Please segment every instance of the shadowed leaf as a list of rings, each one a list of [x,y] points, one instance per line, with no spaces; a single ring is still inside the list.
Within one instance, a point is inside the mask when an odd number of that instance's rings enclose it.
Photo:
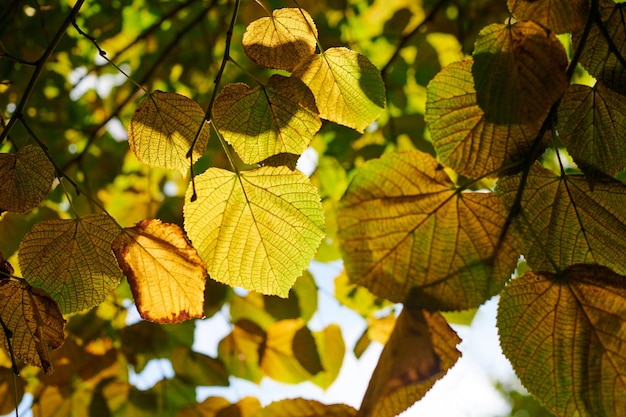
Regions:
[[[272,403],[258,412],[255,417],[356,417],[356,410],[348,405],[342,404],[332,404],[328,405],[312,400],[308,400],[301,398],[293,398]]]
[[[317,42],[317,29],[310,15],[304,10],[296,8],[284,8],[274,10],[271,17],[260,18],[249,24],[244,34],[242,43],[244,51],[248,57],[261,66],[276,69],[283,69],[290,72],[307,57],[315,53]]]
[[[618,275],[607,268],[594,265],[577,264],[568,268],[560,275],[545,272],[537,273],[529,272],[506,287],[501,297],[498,310],[498,325],[503,352],[508,357],[525,387],[559,416],[626,416],[626,333],[623,326],[626,321],[626,277]]]
[[[247,319],[243,319],[234,323],[232,332],[221,340],[218,346],[218,357],[226,366],[230,375],[248,380],[257,383],[261,381],[263,374],[260,368],[261,351],[266,339],[266,333],[261,327],[252,321]]]
[[[54,167],[40,147],[32,145],[24,145],[16,154],[0,153],[0,212],[5,211],[20,213],[24,213],[38,206],[44,199],[50,190],[54,176]]]
[[[17,406],[21,402],[24,395],[26,382],[25,384],[25,379],[15,376],[13,370],[9,368],[0,367],[0,413],[3,415],[7,415],[15,410]],[[16,397],[18,402],[16,405]]]
[[[111,250],[111,244],[121,230],[115,221],[105,214],[93,214],[74,219],[52,219],[37,223],[21,242],[18,253],[20,268],[27,281],[32,285],[44,290],[58,302],[61,309],[64,313],[76,312],[91,307],[102,302],[110,291],[120,283],[121,274]]]
[[[300,79],[273,75],[266,86],[253,88],[241,83],[226,85],[215,101],[213,112],[215,123],[224,137],[234,148],[245,163],[254,164],[281,153],[302,154],[321,126],[314,97],[308,87]]]
[[[405,306],[398,318],[394,330],[381,355],[357,415],[359,417],[394,417],[422,398],[438,379],[443,377],[461,355],[455,346],[462,341],[439,313],[431,313]]]
[[[380,159],[367,162],[357,173],[344,196],[338,215],[339,231],[346,268],[351,280],[366,287],[374,294],[396,302],[402,302],[409,293],[424,308],[436,310],[455,310],[478,306],[501,290],[517,264],[518,252],[516,242],[510,234],[502,235],[507,213],[497,196],[490,193],[459,192],[431,155],[415,151],[384,154]]]
[[[187,347],[176,347],[171,354],[171,361],[174,371],[179,378],[192,385],[197,386],[229,386],[228,374],[222,362],[201,353],[195,352]]]
[[[176,417],[253,417],[261,407],[259,400],[253,397],[244,397],[236,403],[232,404],[224,398],[220,397],[208,397],[201,403],[186,407],[176,414]]]
[[[323,389],[328,389],[335,381],[341,371],[345,354],[345,345],[341,329],[337,324],[331,324],[322,330],[317,332],[312,332],[317,347],[317,351],[321,360],[321,370],[310,379],[311,382]]]
[[[172,224],[162,223],[158,220],[144,220],[134,227],[125,229],[125,233],[118,237],[113,244],[113,249],[121,267],[128,279],[140,315],[145,319],[160,323],[176,323],[195,318],[202,318],[204,314],[204,293],[206,274],[206,268],[196,251],[188,242],[179,226]]]
[[[285,167],[263,167],[238,174],[217,168],[211,168],[195,178],[197,197],[196,201],[191,201],[193,189],[188,189],[184,208],[185,228],[200,255],[206,262],[209,275],[217,281],[255,291],[286,297],[292,285],[309,263],[316,251],[323,236],[324,224],[323,212],[317,191],[306,176],[298,171],[292,171]]]
[[[194,101],[179,94],[156,91],[147,96],[136,109],[130,121],[128,141],[131,149],[139,160],[149,165],[175,169],[183,173],[189,170],[190,164],[187,154],[199,128],[204,122],[204,110]],[[209,137],[209,129],[205,125],[193,150],[193,161],[197,160],[203,153],[206,148]]]
[[[508,0],[508,6],[514,16],[521,20],[532,20],[550,29],[558,34],[572,32],[582,29],[585,25],[589,12],[589,0],[584,0]]]

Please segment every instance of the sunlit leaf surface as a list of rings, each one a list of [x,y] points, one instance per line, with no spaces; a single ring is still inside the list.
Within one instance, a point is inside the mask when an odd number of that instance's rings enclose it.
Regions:
[[[248,380],[257,383],[261,381],[263,374],[260,368],[261,350],[261,346],[265,344],[266,335],[265,331],[259,326],[251,320],[244,319],[233,323],[234,324],[232,332],[220,341],[218,348],[218,357],[226,366],[230,375]]]
[[[245,163],[257,163],[280,153],[302,154],[321,125],[313,95],[307,86],[297,78],[289,78],[278,75],[273,75],[266,86],[253,88],[241,83],[227,85],[220,93],[215,102],[213,113],[215,122],[223,136],[234,148]]]
[[[188,242],[181,228],[174,224],[163,223],[158,220],[144,220],[132,228],[127,228],[123,234],[115,240],[113,247],[119,263],[129,281],[139,313],[144,319],[162,323],[175,323],[195,318],[203,318],[206,268],[196,251]]]
[[[347,271],[351,280],[366,287],[376,295],[398,302],[403,301],[411,291],[423,308],[448,310],[463,309],[477,306],[501,290],[517,263],[518,254],[515,242],[509,233],[502,235],[507,212],[496,196],[489,193],[460,192],[431,156],[417,151],[387,154],[377,160],[368,162],[359,170],[342,201],[342,205],[338,214],[339,232]]]
[[[528,272],[523,277],[513,280],[501,296],[498,312],[498,324],[502,349],[509,359],[526,388],[560,416],[626,416],[626,279],[607,268],[594,265],[577,264],[568,268],[560,275]]]
[[[272,403],[257,413],[254,417],[352,417],[356,416],[356,410],[347,405],[341,404],[332,404],[328,405],[312,400],[308,400],[301,398],[293,398]]]
[[[588,17],[590,1],[586,0],[569,0],[565,1],[561,0],[508,0],[508,6],[514,16],[521,20],[532,20],[539,23],[557,33],[565,33],[583,29]]]
[[[293,75],[303,80],[309,87],[313,93],[321,118],[353,128],[361,132],[379,116],[385,107],[385,88],[379,71],[366,57],[346,48],[330,48],[322,54],[312,55],[305,60],[294,70]]]
[[[62,219],[53,219],[40,222],[34,226],[21,242],[18,253],[20,267],[25,278],[30,284],[44,290],[58,302],[61,309],[64,313],[76,312],[91,307],[102,302],[110,291],[118,285],[122,274],[111,251],[111,244],[120,232],[119,226],[106,214],[93,214],[70,220]]]
[[[311,378],[311,382],[324,389],[328,389],[335,381],[339,374],[342,368],[346,348],[342,334],[341,328],[336,324],[332,324],[317,332],[312,332],[321,362],[321,371],[317,373]]]
[[[188,189],[184,208],[185,228],[199,254],[206,262],[209,275],[217,281],[255,291],[286,297],[292,285],[309,263],[323,237],[324,223],[323,213],[318,193],[307,177],[298,171],[292,171],[285,167],[263,167],[238,174],[213,167],[195,178],[197,197],[196,201],[191,201],[192,189]]]
[[[54,178],[54,167],[40,147],[33,145],[25,145],[16,154],[0,153],[0,212],[5,211],[20,213],[28,211],[39,205],[49,192]]]
[[[190,163],[187,154],[200,126],[204,123],[204,111],[196,102],[184,96],[174,93],[155,91],[147,96],[136,109],[130,122],[128,139],[130,147],[139,160],[149,165],[175,169],[183,173],[189,171]],[[194,147],[193,156],[194,161],[200,157],[206,148],[209,136],[208,126],[203,126],[203,129]]]
[[[291,72],[301,62],[309,56],[315,53],[317,42],[317,29],[309,13],[302,9],[296,8],[284,8],[274,10],[271,17],[266,17],[258,19],[248,25],[243,36],[243,45],[244,51],[248,57],[258,64],[269,68],[282,69]]]

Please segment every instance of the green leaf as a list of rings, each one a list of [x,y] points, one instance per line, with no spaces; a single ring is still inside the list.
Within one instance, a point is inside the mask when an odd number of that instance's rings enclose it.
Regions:
[[[472,72],[474,76],[478,103],[485,113],[487,120],[500,124],[534,123],[544,117],[550,107],[560,96],[570,83],[566,75],[567,57],[563,46],[552,32],[532,21],[526,21],[513,24],[492,24],[480,31],[475,45]]]
[[[185,228],[194,245],[205,262],[211,278],[226,284],[264,293],[286,297],[292,285],[309,263],[321,241],[324,231],[324,218],[319,196],[307,177],[298,171],[294,172],[285,167],[263,167],[237,174],[214,167],[195,178],[197,200],[191,201],[193,190],[188,188],[184,210]]]
[[[559,416],[626,416],[626,336],[623,331],[626,320],[626,277],[618,275],[607,268],[596,265],[577,264],[568,268],[561,274],[527,272],[523,277],[513,280],[502,294],[498,310],[498,325],[503,352],[509,359],[526,388]]]
[[[196,102],[184,96],[174,93],[155,91],[147,96],[136,109],[130,121],[128,138],[130,147],[139,160],[148,165],[174,169],[179,171],[183,174],[189,170],[190,164],[187,154],[201,125],[203,125],[203,129],[194,147],[192,158],[194,162],[201,156],[206,148],[209,137],[209,130],[204,125],[204,111]]]
[[[356,410],[348,405],[340,404],[334,404],[328,405],[312,400],[308,400],[301,398],[293,398],[272,403],[258,412],[255,417],[356,417]]]
[[[588,18],[590,2],[587,0],[570,0],[566,1],[558,0],[508,0],[509,9],[518,20],[532,20],[550,29],[556,33],[568,33],[583,29]]]
[[[346,48],[330,48],[321,54],[308,56],[293,72],[293,76],[300,78],[307,84],[313,93],[321,118],[355,129],[361,132],[381,114],[385,106],[385,88],[379,71],[366,57]]]
[[[216,99],[213,109],[214,122],[224,137],[234,148],[245,163],[251,164],[259,162],[281,153],[302,154],[320,127],[321,123],[313,95],[307,86],[300,79],[273,75],[266,86],[252,88],[242,83],[226,85]]]
[[[614,140],[626,130],[626,97],[607,88],[600,81],[592,88],[581,85],[571,85],[564,95],[558,110],[558,130],[561,138],[567,149],[579,167],[589,175],[599,171],[613,176],[626,167],[626,147],[622,141]]]
[[[470,178],[477,178],[487,175],[498,175],[504,169],[527,158],[540,129],[539,124],[496,124],[489,121],[482,109],[478,104],[471,71],[473,60],[467,60],[456,62],[444,68],[428,85],[425,118],[437,156],[443,164]]]
[[[411,293],[423,308],[438,310],[455,310],[476,307],[500,291],[515,268],[519,254],[516,241],[510,233],[503,233],[507,212],[496,196],[490,193],[459,192],[432,156],[416,151],[384,154],[379,160],[369,161],[359,169],[345,195],[338,215],[339,231],[346,269],[352,281],[367,288],[375,295],[400,303]]]
[[[437,380],[443,377],[456,362],[461,355],[455,346],[462,341],[439,313],[431,313],[405,306],[397,320],[394,330],[380,357],[358,413],[358,417],[395,417],[424,396]]]
[[[39,146],[25,145],[15,154],[0,153],[0,213],[4,211],[19,213],[24,213],[38,206],[44,199],[50,190],[54,176],[54,167],[44,152]]]
[[[576,263],[597,263],[611,268],[621,274],[626,274],[626,260],[623,255],[626,232],[626,191],[622,183],[607,177],[596,179],[592,189],[586,177],[579,175],[569,175],[559,176],[535,163],[530,172],[523,191],[520,214],[516,218],[516,222],[524,239],[524,255],[531,270],[555,272]],[[518,192],[521,175],[501,179],[496,189],[509,208],[514,202]]]
[[[220,361],[203,354],[193,351],[187,347],[178,347],[173,350],[171,354],[171,362],[177,377],[194,386],[229,386],[228,374],[224,364]]]
[[[23,275],[30,284],[46,291],[57,302],[64,313],[75,312],[89,308],[102,302],[110,291],[119,284],[121,274],[111,250],[111,244],[120,232],[119,226],[106,214],[94,214],[75,219],[51,219],[36,224],[21,242],[18,253],[19,264]]]
[[[384,308],[392,306],[390,302],[374,295],[366,288],[351,282],[344,268],[341,273],[336,277],[334,282],[335,288],[334,296],[342,305],[356,312],[365,318],[372,316],[377,312]]]

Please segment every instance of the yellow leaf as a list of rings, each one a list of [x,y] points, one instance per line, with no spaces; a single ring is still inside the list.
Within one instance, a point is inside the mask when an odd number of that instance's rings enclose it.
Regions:
[[[394,417],[422,398],[438,379],[443,377],[456,362],[461,355],[455,346],[462,341],[439,313],[430,313],[405,306],[397,320],[392,334],[381,355],[356,417]]]
[[[327,389],[331,386],[338,376],[342,368],[345,352],[345,345],[340,326],[332,324],[322,330],[317,332],[312,332],[321,361],[322,366],[322,370],[312,377],[310,381],[323,389]]]
[[[257,411],[262,408],[258,399],[254,397],[244,397],[236,403],[232,404],[224,398],[220,397],[208,397],[201,403],[186,407],[176,414],[176,417],[251,417],[255,416]]]
[[[300,398],[293,398],[272,403],[258,412],[254,417],[356,417],[356,411],[350,406],[343,404],[324,404],[317,401]]]
[[[0,413],[3,415],[8,415],[15,410],[23,398],[26,384],[24,378],[16,377],[13,371],[9,368],[0,367]]]
[[[321,54],[311,55],[294,70],[293,75],[303,80],[309,87],[313,93],[321,118],[347,126],[362,132],[381,114],[385,106],[385,89],[380,72],[366,57],[346,48],[330,48]]]
[[[309,144],[321,125],[314,97],[308,87],[300,79],[273,75],[265,87],[251,88],[245,84],[240,83],[227,85],[216,99],[213,109],[214,121],[226,140],[232,145],[244,162],[250,164],[257,163],[280,153],[301,154]]]
[[[53,373],[53,368],[50,360],[49,349],[59,348],[64,342],[64,329],[65,321],[57,304],[46,292],[22,282],[2,278],[0,282],[0,317],[2,324],[0,331],[0,337],[4,350],[25,363],[37,366],[43,369],[46,374]]]
[[[192,187],[188,189],[184,206],[185,228],[199,254],[205,261],[211,278],[234,287],[242,287],[249,290],[286,297],[292,285],[309,264],[319,245],[324,233],[324,218],[319,196],[316,189],[305,175],[298,171],[293,172],[285,167],[263,167],[238,174],[213,167],[195,178],[197,197],[196,201],[191,201]]]
[[[52,219],[37,223],[21,242],[18,253],[20,268],[26,280],[32,285],[44,290],[58,302],[63,313],[77,312],[94,306],[102,302],[110,291],[118,285],[122,274],[111,252],[111,244],[121,230],[112,218],[104,214],[93,214],[74,219]]]
[[[117,257],[118,262],[128,279],[141,317],[159,323],[176,323],[195,318],[203,318],[204,293],[206,274],[206,268],[196,251],[188,242],[179,226],[174,224],[162,223],[158,220],[143,220],[134,227],[126,229],[124,234],[118,237],[113,244],[113,249]]]
[[[317,42],[317,30],[311,17],[305,10],[296,8],[284,8],[274,10],[271,17],[260,18],[249,24],[243,36],[242,42],[244,51],[248,57],[258,64],[269,68],[286,70],[291,72],[302,60],[315,53]]]
[[[218,357],[226,366],[230,375],[237,377],[246,379],[256,383],[260,382],[263,376],[260,367],[260,355],[266,339],[266,334],[264,330],[254,322],[247,319],[243,319],[235,322],[231,333],[221,340],[218,346]]]
[[[54,178],[54,168],[43,150],[39,146],[27,145],[21,148],[16,155],[6,153],[0,154],[0,212],[5,211],[20,213],[26,212],[39,205],[49,192]]]
[[[596,265],[577,264],[568,268],[561,274],[527,272],[523,277],[515,279],[505,289],[500,299],[498,311],[498,326],[502,348],[526,388],[554,412],[557,416],[626,416],[626,277],[618,275],[609,269]]]
[[[129,142],[130,148],[139,160],[149,165],[175,169],[183,173],[187,172],[190,167],[189,157],[186,156],[200,126],[203,125],[203,129],[194,147],[192,158],[194,162],[201,156],[206,148],[209,137],[209,131],[204,124],[204,113],[201,107],[194,101],[184,96],[174,93],[155,91],[147,96],[139,105],[132,116],[129,127]]]
[[[339,232],[346,270],[351,280],[367,288],[376,295],[399,303],[409,295],[418,299],[421,307],[431,310],[456,310],[476,307],[500,291],[515,268],[519,254],[516,240],[511,233],[503,233],[507,212],[497,196],[490,193],[460,192],[431,155],[417,151],[387,153],[377,160],[369,161],[359,169],[342,200],[338,215]]]
[[[565,1],[561,0],[508,0],[508,6],[514,16],[521,20],[532,20],[550,29],[556,33],[568,33],[583,29],[588,18],[590,1],[586,0],[569,0]]]

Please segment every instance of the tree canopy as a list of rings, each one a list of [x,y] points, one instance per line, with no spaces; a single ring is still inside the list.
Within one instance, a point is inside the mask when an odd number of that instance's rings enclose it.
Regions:
[[[10,1],[0,5],[0,341],[0,415],[14,411],[26,392],[31,394],[33,416],[272,416],[394,417],[421,399],[460,357],[452,312],[470,311],[499,294],[497,323],[502,349],[527,390],[556,416],[626,416],[626,36],[625,3],[609,0],[326,0],[278,1],[204,0],[96,2],[82,0]],[[361,355],[373,341],[385,345],[359,408],[298,398],[263,405],[251,396],[234,403],[215,395],[196,402],[197,386],[228,386],[233,377],[259,383],[264,377],[292,385],[307,381],[326,389],[337,379],[345,355]],[[369,325],[356,346],[347,346],[336,323],[317,331],[309,325],[318,308],[319,285],[307,269],[311,262],[343,262],[344,270],[335,280],[335,301],[359,314]],[[221,312],[228,315],[232,331],[220,341],[216,357],[193,351],[195,322]],[[141,390],[129,382],[129,369],[140,371],[155,358],[170,359],[175,375]],[[129,310],[135,306],[143,320],[128,323]]]

